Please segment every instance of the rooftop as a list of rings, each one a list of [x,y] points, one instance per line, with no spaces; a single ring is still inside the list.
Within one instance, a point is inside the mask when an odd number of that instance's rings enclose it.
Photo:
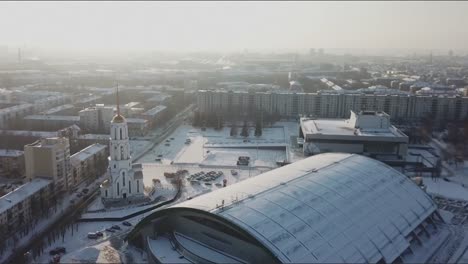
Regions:
[[[340,153],[327,153],[308,158],[226,187],[211,192],[161,210],[153,214],[160,214],[170,210],[184,210],[188,208],[202,211],[219,216],[252,235],[267,248],[283,263],[376,263],[382,260],[386,263],[391,263],[410,246],[407,237],[438,208],[430,197],[404,175],[385,164],[360,155]],[[143,220],[135,229],[148,222]]]
[[[161,105],[159,105],[155,107],[150,109],[147,111],[142,114],[144,115],[148,115],[153,116],[161,112],[167,108],[168,107]]]
[[[28,197],[42,189],[51,183],[52,181],[46,179],[40,178],[35,178],[27,183],[19,187],[13,191],[1,197],[0,198],[0,214],[22,201],[28,198]]]
[[[9,149],[0,149],[0,157],[17,157],[23,155],[24,155],[24,151]]]
[[[76,153],[71,156],[70,159],[73,160],[83,161],[94,155],[99,152],[106,149],[106,146],[98,143],[91,145]]]
[[[80,117],[78,116],[67,116],[49,115],[29,115],[23,118],[26,120],[50,120],[65,121],[78,122],[80,121]]]
[[[308,135],[328,135],[351,136],[365,136],[370,137],[374,136],[385,137],[407,137],[396,128],[390,124],[389,115],[383,112],[363,111],[357,114],[352,111],[350,119],[319,119],[301,118],[300,121],[301,128],[305,136]]]
[[[111,135],[105,134],[84,134],[79,136],[79,139],[84,139],[101,140],[109,140],[110,136]]]

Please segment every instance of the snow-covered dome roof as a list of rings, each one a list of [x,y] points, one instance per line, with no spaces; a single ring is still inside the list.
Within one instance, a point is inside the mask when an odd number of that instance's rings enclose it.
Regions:
[[[407,237],[423,222],[435,212],[436,206],[428,195],[404,175],[385,164],[370,158],[354,154],[328,153],[311,157],[192,199],[154,213],[160,215],[176,210],[196,210],[212,216],[224,219],[237,229],[245,231],[254,237],[270,251],[282,263],[353,263],[364,262],[375,263],[383,260],[387,263],[393,263],[410,245]],[[146,224],[149,219],[141,222],[136,229]]]

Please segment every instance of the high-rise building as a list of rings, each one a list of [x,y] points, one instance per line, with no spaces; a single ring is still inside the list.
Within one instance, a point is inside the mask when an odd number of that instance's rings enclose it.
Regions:
[[[31,144],[25,145],[24,150],[26,169],[26,178],[30,180],[37,177],[46,177],[52,179],[56,187],[55,187],[57,191],[64,191],[68,189],[68,182],[70,178],[71,167],[70,162],[70,147],[68,138],[62,137],[56,137],[52,138],[45,138],[37,141]]]

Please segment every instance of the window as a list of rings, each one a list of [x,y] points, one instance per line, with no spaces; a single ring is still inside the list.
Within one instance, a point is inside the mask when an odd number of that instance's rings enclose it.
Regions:
[[[131,182],[130,180],[128,184],[129,188],[129,192],[131,195]]]
[[[108,190],[105,190],[105,196],[108,197]]]
[[[139,193],[139,181],[137,179],[137,193]]]
[[[117,185],[117,195],[120,195],[120,187],[118,182]]]
[[[123,186],[125,186],[125,172],[122,172],[122,178]]]
[[[123,139],[122,134],[122,129],[120,129],[120,139]]]

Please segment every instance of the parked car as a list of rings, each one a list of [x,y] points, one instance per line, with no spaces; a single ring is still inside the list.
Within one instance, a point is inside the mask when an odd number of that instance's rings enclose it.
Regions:
[[[87,237],[91,239],[97,239],[98,237],[96,233],[91,232],[89,233],[88,233]]]
[[[66,248],[64,247],[58,247],[54,248],[60,253],[65,254],[66,252]]]
[[[102,237],[103,235],[104,234],[100,231],[98,231],[94,233],[99,237]]]
[[[113,225],[112,228],[113,229],[117,230],[121,230],[121,227],[117,225]]]
[[[126,226],[132,226],[132,224],[131,223],[127,221],[123,221],[122,224]]]
[[[114,229],[110,228],[106,228],[105,230],[109,232],[113,233],[116,231]]]

